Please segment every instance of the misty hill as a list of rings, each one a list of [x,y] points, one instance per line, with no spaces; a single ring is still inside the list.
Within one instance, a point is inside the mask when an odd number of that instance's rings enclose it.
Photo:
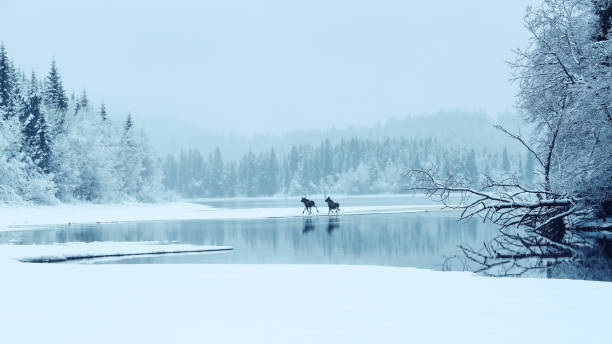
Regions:
[[[286,153],[293,145],[316,143],[329,139],[332,144],[355,137],[362,139],[376,140],[386,138],[432,138],[444,145],[453,146],[460,146],[467,149],[485,147],[492,151],[502,151],[506,146],[509,151],[518,151],[520,147],[512,140],[493,127],[494,124],[501,124],[514,131],[518,130],[521,120],[518,115],[504,114],[492,118],[481,112],[473,112],[453,111],[391,119],[372,127],[351,127],[296,131],[282,134],[250,135],[220,134],[209,130],[194,123],[148,120],[144,125],[151,138],[151,143],[160,155],[177,154],[181,149],[196,148],[203,152],[211,152],[218,146],[227,160],[237,160],[250,151],[256,153],[266,151],[273,147],[280,154]]]

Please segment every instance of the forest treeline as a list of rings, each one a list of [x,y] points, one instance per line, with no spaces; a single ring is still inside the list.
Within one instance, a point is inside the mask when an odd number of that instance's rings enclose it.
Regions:
[[[0,202],[22,202],[51,203],[76,200],[103,202],[126,200],[150,201],[159,198],[162,193],[160,161],[148,146],[143,133],[137,130],[130,115],[123,119],[113,120],[103,104],[95,107],[90,103],[86,91],[68,96],[64,88],[61,76],[54,59],[46,76],[39,77],[33,72],[28,75],[16,68],[4,45],[0,43]]]
[[[506,148],[500,151],[483,148],[478,150],[445,145],[434,139],[391,138],[375,140],[353,138],[333,144],[328,139],[316,145],[305,144],[293,145],[287,154],[279,156],[274,149],[258,154],[249,152],[238,161],[225,162],[220,149],[216,149],[207,156],[197,149],[183,150],[178,156],[168,155],[165,159],[163,165],[165,187],[187,197],[267,196],[277,194],[304,195],[314,193],[335,193],[356,194],[379,193],[406,193],[406,181],[403,176],[407,169],[416,167],[440,166],[446,174],[462,174],[477,183],[485,176],[498,176],[514,174],[529,184],[534,180],[534,158],[529,154],[509,153]]]
[[[280,194],[342,193],[346,194],[391,193],[405,192],[406,181],[403,176],[407,169],[413,167],[441,166],[448,174],[461,173],[476,182],[484,176],[497,176],[516,172],[524,181],[533,179],[533,160],[530,156],[517,153],[516,149],[502,151],[500,147],[468,149],[453,143],[430,138],[345,138],[333,141],[325,139],[315,144],[294,144],[288,151],[285,146],[258,153],[249,152],[240,159],[225,159],[220,148],[206,155],[196,149],[184,150],[176,156],[170,154],[162,161],[150,147],[143,132],[137,129],[131,116],[116,118],[110,115],[104,104],[93,106],[85,91],[68,95],[54,59],[46,75],[40,77],[34,73],[27,74],[15,67],[4,46],[0,43],[0,202],[54,203],[60,201],[114,202],[127,200],[152,201],[165,197],[167,191],[186,197],[266,196]]]

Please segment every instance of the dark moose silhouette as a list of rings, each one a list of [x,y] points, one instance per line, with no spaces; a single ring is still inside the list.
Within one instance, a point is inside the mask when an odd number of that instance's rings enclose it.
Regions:
[[[329,210],[328,211],[328,215],[333,211],[335,211],[336,214],[338,214],[340,207],[339,203],[335,202],[328,197],[325,200],[325,202],[327,202]]]
[[[310,216],[312,213],[311,209],[313,206],[317,210],[317,214],[319,212],[317,206],[316,208],[315,202],[304,197],[302,197],[301,202],[304,203],[305,208],[304,209],[302,213],[303,213],[307,210],[308,210]]]

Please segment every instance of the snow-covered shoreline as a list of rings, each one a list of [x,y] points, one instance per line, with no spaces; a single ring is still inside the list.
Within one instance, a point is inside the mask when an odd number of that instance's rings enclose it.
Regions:
[[[182,343],[198,341],[230,343],[395,343],[605,343],[609,340],[607,311],[612,307],[612,283],[566,280],[487,278],[459,272],[439,272],[409,268],[319,265],[216,265],[166,264],[156,265],[4,264],[0,295],[4,295],[0,315],[0,330],[3,342],[14,344],[25,343]]]
[[[0,293],[3,297],[0,309],[0,338],[3,343],[178,343],[198,341],[232,343],[390,343],[401,342],[430,343],[603,343],[608,340],[607,311],[611,306],[612,283],[587,281],[541,279],[485,278],[466,272],[442,272],[411,268],[345,265],[105,264],[33,264],[19,262],[31,258],[75,259],[97,255],[165,253],[227,249],[231,247],[191,245],[153,242],[96,242],[43,245],[0,245]],[[50,223],[160,220],[179,219],[238,219],[293,216],[301,216],[301,208],[222,209],[199,204],[178,202],[157,204],[85,205],[63,205],[52,207],[0,207],[0,228],[7,230],[30,228]],[[342,213],[354,215],[387,212],[428,211],[439,207],[413,206],[366,206],[346,207]]]
[[[303,207],[298,206],[290,208],[262,208],[238,209],[216,208],[201,204],[185,202],[171,202],[167,203],[82,204],[62,204],[54,206],[0,206],[0,231],[32,229],[44,225],[59,225],[73,223],[95,223],[137,221],[178,220],[187,220],[250,219],[303,216],[301,212]],[[429,205],[417,205],[395,206],[365,206],[343,207],[341,214],[346,215],[381,213],[416,212],[441,209],[441,206]],[[327,208],[321,208],[319,214],[313,211],[313,215],[327,215]]]

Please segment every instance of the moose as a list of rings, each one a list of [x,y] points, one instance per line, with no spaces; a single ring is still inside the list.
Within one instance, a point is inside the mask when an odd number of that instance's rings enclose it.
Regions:
[[[302,213],[303,215],[305,211],[308,210],[310,216],[312,213],[311,209],[313,206],[317,210],[317,214],[319,212],[317,207],[316,206],[315,202],[304,197],[302,197],[301,200],[302,204],[303,202],[305,207]]]
[[[331,212],[335,211],[336,214],[338,214],[340,207],[339,203],[335,202],[328,197],[325,200],[325,202],[327,202],[329,210],[328,211],[328,216]]]

